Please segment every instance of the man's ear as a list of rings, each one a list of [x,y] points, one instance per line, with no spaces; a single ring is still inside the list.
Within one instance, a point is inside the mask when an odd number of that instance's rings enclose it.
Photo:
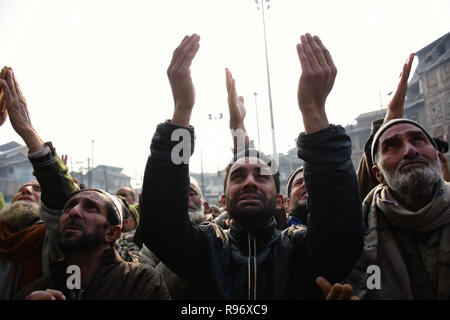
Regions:
[[[224,209],[227,210],[226,203],[226,199],[225,194],[222,194],[221,197],[221,204]]]
[[[120,238],[121,232],[121,227],[118,225],[114,225],[116,226],[108,226],[107,228],[107,232],[105,236],[105,241],[108,243],[113,243]]]
[[[284,204],[284,198],[282,194],[281,193],[277,195],[276,206],[276,210],[281,210]]]
[[[210,207],[208,202],[206,201],[203,202],[204,210],[204,214],[208,214],[209,210]]]
[[[379,168],[375,165],[372,168],[372,172],[376,178],[379,182],[379,183],[383,183],[384,185],[385,181],[384,176],[382,174]]]
[[[289,210],[290,202],[290,198],[285,198],[284,205],[286,213],[287,212],[291,211]]]

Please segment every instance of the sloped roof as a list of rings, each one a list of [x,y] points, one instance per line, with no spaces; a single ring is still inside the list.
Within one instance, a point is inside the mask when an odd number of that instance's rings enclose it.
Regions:
[[[14,141],[11,141],[11,142],[1,145],[0,146],[0,151],[3,152],[8,151],[12,149],[14,149],[18,147],[22,147],[24,146]]]

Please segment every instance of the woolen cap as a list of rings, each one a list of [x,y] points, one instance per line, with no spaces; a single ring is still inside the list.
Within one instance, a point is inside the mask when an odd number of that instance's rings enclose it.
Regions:
[[[374,159],[377,152],[378,144],[380,138],[385,131],[391,127],[398,124],[404,123],[408,123],[413,125],[417,127],[422,130],[436,150],[438,149],[434,140],[430,135],[421,125],[414,121],[409,119],[404,118],[400,118],[398,119],[394,119],[382,124],[382,125],[378,130],[374,136],[371,148],[371,153],[372,163],[376,164],[375,163]]]

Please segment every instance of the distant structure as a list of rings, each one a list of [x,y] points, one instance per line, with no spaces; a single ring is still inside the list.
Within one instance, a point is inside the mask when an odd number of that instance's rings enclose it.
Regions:
[[[87,171],[86,173],[74,171],[70,172],[71,176],[78,180],[79,182],[84,184],[90,188],[98,188],[104,190],[108,192],[113,193],[121,186],[126,186],[131,187],[130,177],[122,173],[123,168],[116,167],[103,165],[99,165],[94,168]]]
[[[6,202],[10,202],[17,191],[23,184],[31,180],[35,179],[32,173],[32,166],[28,159],[28,148],[14,141],[1,145],[0,146],[0,191],[3,195]]]
[[[418,122],[424,126],[430,133],[434,137],[448,142],[450,132],[450,32],[415,53],[419,62],[411,80],[408,85],[404,111],[404,117]],[[371,121],[385,117],[386,109],[376,111],[360,114],[356,119],[357,125],[347,125],[346,130],[352,141],[352,160],[356,169],[364,150],[364,144],[370,134]],[[449,160],[449,154],[445,155]]]

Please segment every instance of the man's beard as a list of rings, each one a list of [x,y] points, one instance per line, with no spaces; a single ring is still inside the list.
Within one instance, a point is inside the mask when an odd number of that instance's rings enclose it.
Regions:
[[[33,202],[29,201],[25,201],[19,200],[6,207],[0,211],[0,220],[6,223],[13,232],[17,232],[21,230],[29,227],[35,223],[36,221],[40,219],[39,212],[39,205]]]
[[[380,166],[380,170],[386,181],[386,185],[402,198],[414,200],[417,197],[429,196],[433,192],[435,185],[441,178],[441,167],[439,158],[436,158],[434,165],[422,156],[419,155],[415,158],[401,161],[393,171],[385,170]],[[406,164],[416,162],[416,161],[425,162],[425,166],[414,167],[404,172],[400,172],[400,168]]]
[[[277,194],[276,194],[271,198],[267,198],[259,192],[259,199],[263,202],[263,206],[260,209],[244,207],[242,208],[238,208],[239,198],[241,194],[247,193],[247,191],[244,191],[237,195],[236,195],[234,199],[231,199],[227,196],[226,198],[227,210],[230,217],[239,223],[248,226],[257,226],[264,225],[272,217],[276,214],[276,210]]]
[[[96,228],[96,230],[92,233],[88,234],[85,225],[80,222],[81,221],[73,220],[69,222],[63,227],[74,226],[81,228],[81,236],[67,235],[67,233],[73,233],[70,231],[65,231],[59,232],[57,240],[59,248],[65,253],[77,251],[83,251],[87,249],[92,249],[99,245],[103,240],[104,234],[104,230],[105,226],[101,227]]]
[[[189,211],[189,219],[193,222],[197,224],[199,224],[206,220],[206,216],[204,213],[204,207],[202,206],[199,210],[193,211]]]

